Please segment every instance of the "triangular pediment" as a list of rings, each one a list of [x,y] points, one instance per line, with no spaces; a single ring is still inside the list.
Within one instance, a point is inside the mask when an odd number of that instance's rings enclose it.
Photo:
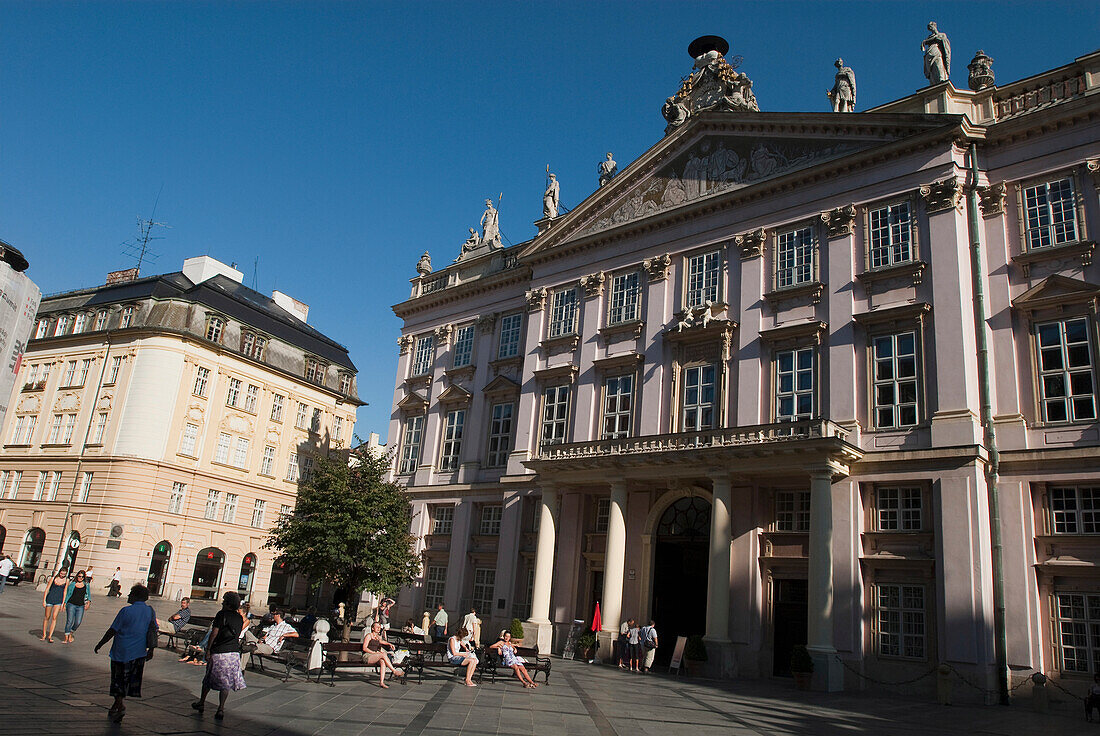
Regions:
[[[510,394],[518,394],[521,388],[519,384],[504,375],[498,375],[482,389],[482,393],[499,395]]]
[[[694,117],[662,140],[535,239],[520,258],[569,242],[688,208],[871,149],[930,132],[955,128],[961,123],[958,116],[854,113],[850,114],[707,112]]]
[[[453,384],[441,393],[438,400],[442,403],[465,403],[470,401],[471,393],[457,384]]]
[[[1087,302],[1100,296],[1100,286],[1081,280],[1055,274],[1045,278],[1012,301],[1012,306],[1017,309],[1031,310],[1076,303]]]
[[[408,393],[405,397],[400,400],[397,405],[400,410],[407,412],[420,412],[426,410],[429,403],[426,398],[414,391]]]

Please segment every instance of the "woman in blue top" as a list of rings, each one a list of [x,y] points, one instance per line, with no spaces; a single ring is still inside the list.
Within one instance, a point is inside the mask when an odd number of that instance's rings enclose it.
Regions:
[[[113,643],[110,651],[111,667],[110,694],[116,699],[108,713],[113,721],[120,722],[125,714],[124,697],[140,697],[144,663],[152,657],[153,648],[148,646],[151,628],[154,638],[159,627],[153,609],[146,604],[149,596],[148,588],[140,584],[134,584],[128,597],[129,605],[120,610],[109,628],[94,650],[97,654],[101,647],[113,638]]]
[[[65,602],[66,620],[64,632],[64,643],[70,643],[74,641],[73,633],[80,626],[85,612],[90,606],[90,594],[91,586],[86,578],[84,569],[76,572],[74,577],[67,587],[64,598]]]
[[[58,615],[65,600],[66,586],[68,582],[68,572],[66,568],[61,568],[52,579],[43,597],[44,617],[41,640],[52,643],[52,635],[55,629]]]

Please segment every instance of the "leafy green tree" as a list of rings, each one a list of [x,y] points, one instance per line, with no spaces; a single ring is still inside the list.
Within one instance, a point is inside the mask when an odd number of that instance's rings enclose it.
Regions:
[[[349,463],[347,453],[335,453],[330,457],[317,457],[310,478],[300,481],[295,510],[276,521],[263,547],[278,551],[278,559],[316,583],[327,582],[344,592],[348,605],[343,634],[344,642],[349,640],[352,621],[357,617],[359,600],[363,591],[394,593],[420,575],[420,555],[413,552],[414,538],[410,532],[411,508],[407,495],[401,487],[384,479],[390,463],[385,456],[376,456],[368,451],[352,451]]]

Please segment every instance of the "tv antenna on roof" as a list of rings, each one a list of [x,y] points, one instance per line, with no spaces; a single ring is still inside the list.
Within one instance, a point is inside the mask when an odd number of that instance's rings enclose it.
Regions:
[[[152,219],[155,214],[156,207],[159,202],[160,193],[159,191],[149,219],[138,218],[139,235],[122,243],[122,251],[125,256],[134,258],[137,262],[135,268],[139,273],[144,261],[154,262],[160,255],[150,248],[151,241],[163,239],[163,236],[153,236],[153,228],[171,228],[166,223],[158,222]]]

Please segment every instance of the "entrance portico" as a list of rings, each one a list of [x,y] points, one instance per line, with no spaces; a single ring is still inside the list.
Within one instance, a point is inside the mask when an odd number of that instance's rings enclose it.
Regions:
[[[651,523],[667,505],[663,496],[688,487],[711,502],[707,563],[705,632],[710,672],[725,677],[737,675],[734,638],[731,634],[731,595],[734,528],[745,528],[751,504],[748,499],[734,496],[734,489],[794,476],[810,490],[809,559],[809,622],[806,641],[817,663],[817,687],[828,691],[842,688],[842,672],[834,655],[832,595],[833,523],[832,480],[846,476],[850,465],[862,456],[861,451],[845,441],[845,431],[829,421],[804,422],[550,446],[526,465],[538,473],[543,492],[530,624],[538,629],[539,648],[550,646],[552,585],[556,556],[567,552],[555,549],[559,530],[556,510],[564,492],[610,494],[603,568],[601,653],[617,634],[623,618],[624,585],[635,578],[635,567],[641,567],[645,579],[635,582],[637,619],[651,612],[653,563],[651,558],[633,566],[627,564],[628,549],[637,549],[641,541],[636,535],[652,535],[653,529],[627,523],[642,510],[627,508],[631,493],[647,490],[659,493],[661,501],[645,511]],[[588,618],[590,612],[576,610],[566,615]],[[645,553],[653,556],[653,544],[645,544]],[[663,645],[670,648],[674,642],[666,638]]]

